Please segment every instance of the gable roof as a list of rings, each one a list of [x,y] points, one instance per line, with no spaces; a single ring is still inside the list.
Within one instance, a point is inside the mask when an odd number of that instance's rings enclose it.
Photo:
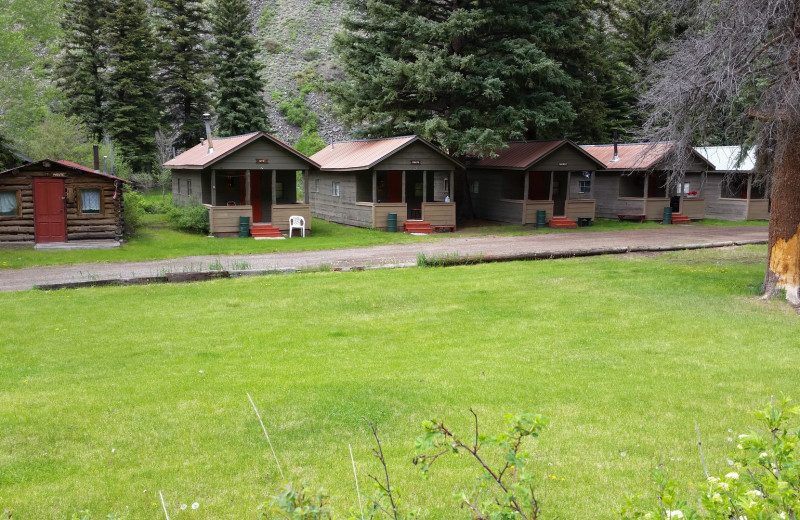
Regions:
[[[209,144],[207,140],[202,142],[164,163],[164,167],[186,169],[203,169],[230,155],[236,151],[259,139],[265,139],[275,144],[308,163],[312,166],[317,167],[316,163],[303,154],[268,133],[259,131],[238,136],[224,137],[216,137],[212,138],[213,152],[208,154]]]
[[[26,169],[39,165],[46,167],[45,163],[52,165],[56,164],[69,169],[116,180],[130,184],[130,181],[100,171],[96,171],[92,169],[70,161],[62,160],[43,159],[43,160],[32,162],[0,172],[1,175],[15,172],[19,170]]]
[[[714,146],[712,147],[695,147],[696,152],[703,156],[706,160],[714,165],[715,169],[719,171],[736,172],[751,172],[754,170],[756,161],[754,149],[750,149],[745,157],[740,161],[741,146]]]
[[[584,156],[600,168],[604,168],[604,164],[588,153],[575,143],[567,139],[558,140],[518,141],[509,142],[507,147],[496,151],[497,156],[481,159],[473,165],[477,168],[499,168],[517,170],[528,170],[541,160],[562,147],[572,148],[579,154]]]
[[[618,160],[613,162],[614,152],[614,144],[594,145],[581,145],[583,149],[603,164],[606,170],[643,170],[652,169],[660,163],[675,146],[674,142],[659,142],[651,143],[618,144]],[[713,169],[714,165],[692,148],[692,153],[700,162],[704,163]]]
[[[312,160],[319,164],[322,171],[353,171],[370,169],[387,158],[414,143],[418,142],[432,149],[455,165],[459,169],[464,169],[463,165],[420,136],[413,135],[391,138],[347,141],[332,143],[312,156]]]

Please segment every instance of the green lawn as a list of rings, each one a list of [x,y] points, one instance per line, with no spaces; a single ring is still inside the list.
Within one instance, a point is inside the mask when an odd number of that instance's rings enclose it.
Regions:
[[[30,246],[0,246],[0,269],[9,269],[43,265],[71,264],[90,262],[125,262],[153,260],[199,255],[222,255],[263,253],[290,250],[314,250],[394,244],[446,239],[454,236],[477,235],[526,235],[542,233],[564,232],[568,233],[660,228],[662,224],[650,222],[644,224],[597,219],[592,226],[569,230],[539,229],[529,226],[494,224],[462,228],[454,234],[446,233],[427,236],[413,236],[402,233],[389,233],[334,224],[318,219],[313,219],[311,235],[305,239],[277,240],[262,240],[231,238],[219,239],[209,238],[201,234],[177,231],[163,214],[146,214],[139,235],[131,239],[116,250],[36,251]],[[766,222],[759,221],[739,222],[706,220],[692,225],[724,226],[739,225],[767,226]]]
[[[754,298],[763,275],[764,247],[439,268],[271,276],[201,283],[0,294],[3,311],[0,355],[0,511],[13,509],[13,519],[67,518],[87,507],[97,519],[114,512],[128,519],[163,518],[157,493],[163,491],[172,518],[253,519],[257,507],[282,481],[245,392],[251,392],[288,478],[331,490],[339,515],[357,504],[348,450],[351,443],[363,490],[372,491],[365,475],[378,472],[364,416],[378,425],[393,480],[409,509],[421,508],[425,518],[464,518],[453,493],[471,485],[475,470],[464,458],[445,461],[426,483],[410,461],[423,419],[439,415],[463,431],[470,429],[469,407],[474,407],[487,431],[495,430],[507,412],[539,411],[551,420],[551,426],[533,446],[544,518],[612,518],[628,493],[653,493],[647,475],[659,460],[683,483],[703,481],[694,423],[699,425],[710,471],[723,471],[730,440],[756,422],[748,413],[776,394],[798,395],[799,321],[783,302],[764,303]],[[194,502],[201,504],[197,511],[176,509]]]

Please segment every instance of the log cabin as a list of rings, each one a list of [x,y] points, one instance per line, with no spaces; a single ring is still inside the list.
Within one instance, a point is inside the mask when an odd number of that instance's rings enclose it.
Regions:
[[[706,172],[706,217],[733,221],[754,220],[769,220],[770,212],[769,187],[765,179],[755,173],[755,155],[752,149],[746,156],[741,157],[741,146],[715,146],[713,147],[695,147],[696,151],[714,165],[715,169]]]
[[[471,163],[467,171],[467,181],[475,216],[482,219],[525,225],[536,224],[540,210],[544,212],[544,222],[553,227],[575,227],[578,219],[592,220],[595,216],[595,203],[593,192],[594,171],[603,167],[601,163],[570,140],[549,140],[509,142],[507,147],[497,151],[495,157],[484,158]]]
[[[678,182],[669,182],[675,175],[668,163],[675,144],[668,142],[650,143],[594,145],[582,145],[583,149],[605,166],[596,172],[595,193],[598,217],[613,219],[633,218],[643,221],[659,221],[664,219],[664,208],[670,207],[673,223],[684,223],[705,218],[706,212],[705,185],[706,172],[714,169],[713,165],[693,149],[688,151],[690,158],[688,165],[678,176]]]
[[[123,185],[129,181],[71,162],[46,159],[0,172],[0,243],[44,243],[107,239],[121,240],[123,234]]]
[[[303,216],[307,232],[311,231],[311,214],[308,197],[308,170],[318,167],[316,163],[287,144],[264,132],[255,132],[246,135],[208,139],[163,164],[172,170],[172,191],[174,203],[181,205],[196,203],[204,205],[209,211],[210,234],[218,237],[239,236],[240,217],[249,218],[251,235],[258,238],[279,238],[289,230],[289,216]],[[297,184],[299,175],[302,179],[304,200],[298,201]]]
[[[454,189],[455,172],[465,169],[463,165],[420,136],[404,136],[384,139],[358,140],[333,143],[310,157],[320,168],[311,174],[309,191],[312,213],[315,217],[346,225],[382,230],[401,229],[413,233],[429,233],[435,230],[456,230],[456,205]]]

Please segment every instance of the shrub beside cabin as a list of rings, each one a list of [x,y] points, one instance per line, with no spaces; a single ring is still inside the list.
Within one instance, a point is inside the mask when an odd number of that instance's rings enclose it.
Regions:
[[[389,214],[395,214],[397,228],[413,232],[429,232],[433,229],[456,229],[456,201],[454,195],[455,171],[465,169],[462,165],[419,136],[404,136],[393,138],[349,141],[333,143],[310,157],[319,165],[319,170],[311,173],[309,191],[313,215],[324,220],[352,226],[385,230],[389,227]]]
[[[29,243],[68,242],[84,240],[110,239],[121,240],[123,233],[123,184],[128,182],[120,178],[67,161],[43,160],[0,172],[0,243]]]
[[[216,236],[238,236],[240,216],[250,218],[252,236],[278,237],[289,230],[289,216],[304,216],[306,229],[310,231],[311,217],[307,188],[309,169],[318,167],[309,158],[265,132],[257,132],[239,136],[208,139],[165,163],[165,167],[172,169],[172,200],[177,204],[201,203],[209,210],[210,233]],[[297,190],[298,174],[302,177],[304,201],[298,203]]]

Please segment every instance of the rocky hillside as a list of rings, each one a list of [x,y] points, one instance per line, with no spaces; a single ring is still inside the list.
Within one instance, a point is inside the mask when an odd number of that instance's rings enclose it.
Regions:
[[[324,80],[335,78],[338,72],[331,46],[334,34],[340,30],[339,22],[346,9],[343,0],[250,0],[257,33],[261,44],[271,121],[275,135],[294,145],[302,134],[301,126],[288,120],[279,108],[281,103],[294,102],[294,106],[302,105],[319,118],[317,125],[319,137],[326,143],[347,138],[347,131],[331,115],[329,102],[324,95],[314,91],[304,94],[300,90],[303,80],[317,75]]]

